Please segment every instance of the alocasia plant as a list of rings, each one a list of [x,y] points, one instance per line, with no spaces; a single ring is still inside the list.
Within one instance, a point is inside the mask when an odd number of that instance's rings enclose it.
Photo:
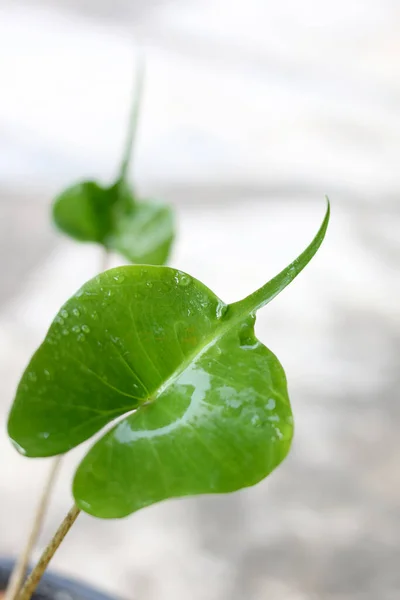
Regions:
[[[126,150],[118,179],[110,186],[104,186],[94,181],[84,181],[71,186],[62,192],[53,202],[53,219],[57,227],[66,234],[79,241],[100,243],[108,250],[116,251],[133,263],[162,265],[166,263],[174,237],[174,222],[172,209],[168,206],[154,201],[140,199],[127,183],[127,173],[130,162],[137,123],[143,76],[140,68],[138,85],[133,105]]]
[[[130,266],[109,270],[85,284],[61,309],[22,377],[9,418],[8,432],[16,447],[27,456],[40,457],[65,453],[108,425],[109,430],[94,444],[78,467],[72,486],[77,507],[101,518],[123,517],[143,507],[167,498],[197,494],[230,492],[259,482],[281,462],[289,450],[293,432],[292,416],[284,371],[275,355],[257,339],[254,332],[255,314],[285,288],[314,256],[324,238],[329,219],[329,203],[324,220],[314,240],[298,258],[273,279],[243,300],[227,305],[203,284],[189,275],[168,267]]]

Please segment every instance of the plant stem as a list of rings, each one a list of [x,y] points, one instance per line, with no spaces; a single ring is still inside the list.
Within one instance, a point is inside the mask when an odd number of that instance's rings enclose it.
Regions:
[[[104,248],[102,251],[100,261],[100,273],[101,273],[108,269],[109,260],[110,258],[110,254],[108,250]]]
[[[42,527],[43,522],[48,506],[52,489],[54,485],[61,461],[61,455],[53,459],[36,511],[30,531],[25,547],[16,562],[12,572],[10,578],[5,595],[5,600],[13,600],[17,597],[23,583],[29,563],[32,551],[36,543]]]
[[[125,149],[118,181],[125,181],[128,169],[132,160],[134,145],[138,124],[141,101],[143,95],[144,73],[144,63],[142,59],[138,61],[136,80],[132,97],[131,110],[128,125],[128,132]]]
[[[53,556],[80,513],[80,510],[75,504],[70,510],[64,519],[53,537],[45,549],[39,561],[28,577],[18,597],[18,600],[30,600],[45,571]]]

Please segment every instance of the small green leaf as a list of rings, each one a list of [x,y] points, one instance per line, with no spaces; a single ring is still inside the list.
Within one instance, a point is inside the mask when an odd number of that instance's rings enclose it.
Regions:
[[[168,206],[153,202],[138,201],[126,183],[128,169],[131,161],[133,146],[138,119],[138,115],[143,79],[142,69],[140,69],[136,94],[133,102],[129,124],[126,148],[117,181],[110,187],[105,187],[95,182],[87,181],[70,186],[53,201],[53,221],[60,231],[79,241],[101,243],[105,248],[117,251],[131,262],[147,264],[164,264],[167,260],[174,237],[174,225],[172,209]]]
[[[128,214],[122,215],[115,227],[113,233],[108,236],[107,241],[108,247],[120,253],[130,261],[137,264],[144,264],[161,265],[166,263],[168,258],[174,237],[174,224],[173,213],[170,207],[153,202],[137,202],[132,212]]]
[[[80,241],[85,241],[103,243],[109,231],[112,227],[111,197],[107,190],[96,183],[92,181],[86,181],[74,185],[68,188],[56,198],[53,207],[53,218],[54,222],[59,229],[71,237]]]
[[[78,467],[73,486],[76,504],[90,514],[104,518],[123,517],[143,507],[168,498],[197,494],[230,492],[256,483],[268,475],[283,459],[289,450],[293,432],[292,416],[284,372],[277,358],[256,337],[254,332],[255,312],[285,288],[307,264],[322,243],[329,220],[329,205],[324,221],[314,240],[302,255],[270,282],[240,302],[228,306],[199,281],[182,272],[166,267],[129,266],[110,270],[89,281],[61,309],[21,379],[9,418],[8,431],[17,448],[27,456],[48,456],[66,452],[109,424],[113,427],[96,442]]]
[[[89,241],[101,243],[105,248],[118,252],[132,263],[160,265],[165,264],[168,258],[174,238],[174,221],[172,209],[166,205],[150,201],[142,202],[136,201],[126,184],[119,182],[108,188],[102,187],[94,182],[84,182],[69,188],[57,198],[53,207],[53,218],[55,223],[63,232],[80,241]]]

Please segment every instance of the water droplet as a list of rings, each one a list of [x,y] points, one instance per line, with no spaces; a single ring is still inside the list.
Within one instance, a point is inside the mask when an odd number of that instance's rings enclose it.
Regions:
[[[87,334],[90,333],[90,329],[85,323],[81,328],[83,332]]]
[[[273,410],[275,408],[276,404],[276,402],[274,398],[270,398],[266,404],[265,405],[265,409],[268,410]]]
[[[181,287],[186,287],[191,283],[192,279],[190,276],[180,271],[177,271],[175,278],[176,283]]]
[[[39,432],[39,437],[45,439],[47,439],[48,438],[50,434],[47,432],[41,432],[40,434]]]
[[[49,380],[51,377],[51,376],[50,372],[46,369],[44,369],[44,372],[43,370],[45,377],[45,378]]]
[[[16,440],[11,440],[11,441],[13,445],[17,450],[20,454],[25,455],[26,455],[26,450],[15,441]]]
[[[74,308],[72,312],[75,317],[79,317],[80,316],[80,312],[78,308]]]
[[[227,312],[229,307],[224,303],[220,302],[217,306],[216,311],[216,315],[217,319],[221,319],[225,316]]]
[[[239,332],[239,343],[241,348],[248,349],[253,349],[257,347],[260,343],[255,336],[254,331],[254,319],[252,318],[246,320],[242,325]]]
[[[62,331],[62,334],[65,336],[69,335],[69,333],[68,329],[64,328]]]
[[[124,279],[125,281],[125,276],[121,274],[119,275],[114,276],[114,280],[118,283],[123,283]]]
[[[261,420],[259,416],[260,415],[254,414],[251,419],[251,423],[253,426],[257,426],[261,425]]]
[[[77,337],[77,341],[80,342],[86,341],[85,340],[85,335],[82,333],[80,333]]]
[[[64,319],[60,316],[57,316],[55,319],[55,322],[61,325],[65,324],[64,323]]]
[[[72,327],[72,331],[75,333],[79,333],[81,329],[79,325],[76,325]]]
[[[97,320],[98,318],[98,314],[95,310],[91,315],[91,316],[93,320]]]
[[[146,282],[146,286],[149,288],[152,288],[153,287],[153,283],[151,281],[147,281],[149,282]]]
[[[60,311],[62,312],[60,313],[61,315],[64,319],[68,318],[69,314],[67,310],[64,309]]]
[[[35,382],[37,381],[37,376],[35,372],[31,371],[32,372],[28,372],[27,376],[30,381]]]

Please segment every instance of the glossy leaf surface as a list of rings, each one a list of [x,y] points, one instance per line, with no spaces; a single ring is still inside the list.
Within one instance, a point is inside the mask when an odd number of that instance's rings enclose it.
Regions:
[[[200,282],[172,268],[135,266],[111,269],[85,284],[62,308],[22,377],[9,418],[9,434],[20,451],[29,456],[48,456],[66,452],[110,423],[112,428],[97,441],[78,467],[73,486],[76,503],[84,510],[98,517],[121,517],[166,498],[197,494],[230,492],[256,483],[269,474],[286,456],[292,439],[293,425],[284,372],[276,357],[254,335],[255,312],[288,285],[312,258],[323,240],[329,219],[329,206],[325,219],[316,237],[303,254],[271,281],[243,300],[227,306]]]

